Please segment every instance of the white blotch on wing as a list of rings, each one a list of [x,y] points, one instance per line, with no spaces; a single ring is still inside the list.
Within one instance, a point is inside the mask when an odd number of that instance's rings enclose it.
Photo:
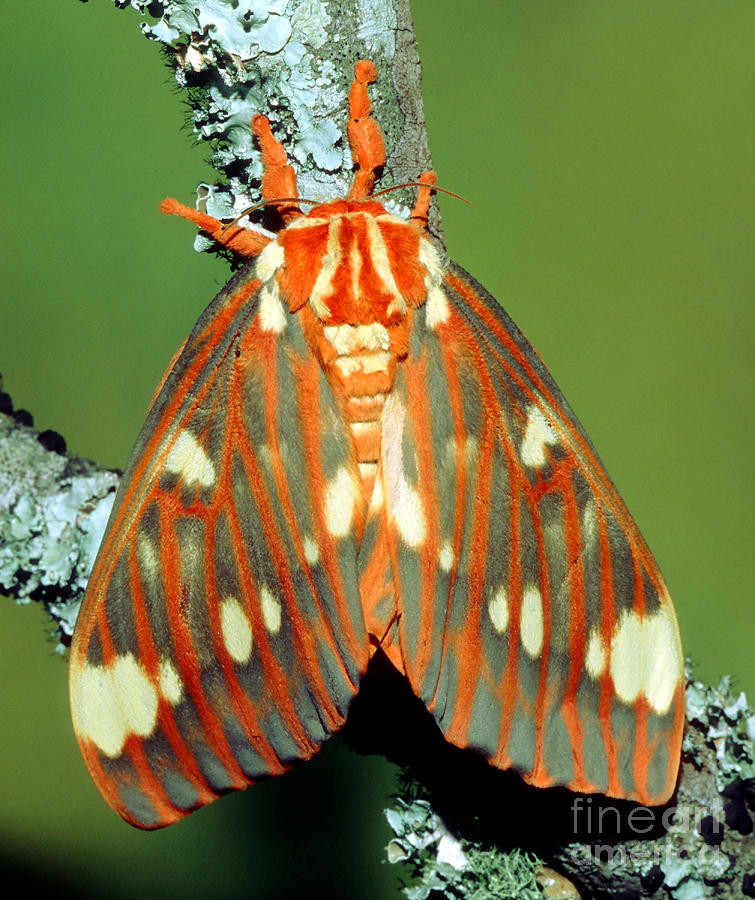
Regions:
[[[420,237],[419,246],[419,259],[426,271],[425,280],[426,294],[426,322],[429,329],[434,329],[448,320],[450,313],[450,308],[447,296],[442,289],[442,273],[439,256],[429,240]]]
[[[544,634],[542,600],[539,589],[534,585],[527,585],[524,590],[522,598],[520,629],[520,635],[523,646],[531,658],[539,657],[542,647]]]
[[[663,714],[668,711],[682,674],[682,663],[675,621],[665,607],[661,606],[653,615],[641,617],[633,610],[625,611],[618,623],[611,641],[610,671],[617,697],[626,704],[633,704],[642,693],[656,713]]]
[[[163,658],[160,663],[159,676],[159,688],[162,695],[172,706],[176,706],[181,700],[183,696],[183,684],[179,675],[169,658]]]
[[[335,537],[343,537],[349,533],[360,486],[356,482],[350,471],[346,466],[342,466],[328,484],[325,491],[324,504],[325,521],[328,532]]]
[[[210,487],[214,484],[216,477],[215,468],[204,450],[190,432],[183,429],[178,435],[169,452],[164,466],[167,471],[178,475],[186,485],[198,485],[205,488]]]
[[[267,282],[274,277],[278,270],[284,263],[285,256],[283,247],[275,239],[266,245],[257,258],[255,270],[256,277],[265,284]]]
[[[606,650],[600,631],[594,628],[590,633],[587,645],[584,662],[586,671],[592,678],[597,680],[602,674],[605,668],[607,659]]]
[[[135,735],[143,739],[151,734],[157,722],[158,694],[156,687],[141,665],[132,654],[119,655],[108,667],[83,663],[71,670],[71,705],[76,732],[82,738],[92,741],[102,753],[110,758],[119,756],[129,735]]]
[[[235,663],[242,664],[247,663],[251,655],[253,640],[251,623],[245,611],[237,599],[233,597],[227,597],[221,602],[220,609],[221,630],[226,649]]]
[[[496,632],[501,635],[506,631],[509,619],[509,610],[507,593],[505,588],[502,584],[489,600],[488,607],[488,611],[491,622]]]
[[[280,290],[277,280],[273,278],[261,287],[259,297],[259,314],[260,326],[263,331],[280,334],[286,330],[286,312],[280,297]]]
[[[539,407],[533,405],[530,409],[520,450],[521,459],[525,465],[539,469],[547,463],[546,446],[559,444],[558,437],[552,424],[548,421]]]
[[[262,585],[260,592],[260,598],[261,608],[266,629],[273,635],[277,634],[281,626],[281,604],[266,585]]]
[[[309,535],[305,535],[303,542],[303,547],[306,560],[310,566],[315,566],[319,560],[319,548],[314,538]]]
[[[400,536],[405,543],[414,548],[419,547],[425,539],[427,526],[421,499],[418,491],[407,481],[403,467],[403,441],[406,410],[397,395],[390,395],[386,402],[383,414],[382,460],[384,488],[390,513],[396,524]]]
[[[451,571],[454,563],[454,551],[450,541],[446,540],[442,546],[439,555],[439,564],[442,571],[447,573]]]

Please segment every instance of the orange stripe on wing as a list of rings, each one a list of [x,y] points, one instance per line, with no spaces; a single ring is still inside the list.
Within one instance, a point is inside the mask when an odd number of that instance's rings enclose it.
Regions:
[[[593,792],[597,788],[586,779],[584,765],[584,733],[577,707],[577,694],[584,669],[586,624],[584,577],[582,562],[582,543],[578,510],[573,486],[570,481],[564,490],[564,520],[566,544],[566,556],[569,567],[568,576],[571,601],[569,623],[569,674],[563,702],[563,715],[570,738],[574,767],[574,777],[571,783],[577,790]]]
[[[616,615],[612,565],[605,514],[600,500],[596,506],[600,545],[601,613],[601,640],[607,656],[616,624]],[[615,694],[609,666],[607,662],[600,678],[600,692],[599,715],[607,764],[608,782],[607,793],[612,796],[620,796],[624,793],[621,785],[618,768],[618,755],[611,717]]]
[[[535,743],[532,770],[528,780],[538,786],[547,786],[554,781],[549,775],[544,760],[544,747],[546,716],[548,708],[548,696],[547,687],[552,631],[551,596],[550,579],[547,565],[546,552],[538,505],[533,496],[527,496],[533,524],[540,574],[540,589],[542,601],[543,629],[543,640],[541,650],[539,682],[535,705]]]
[[[308,680],[331,732],[335,730],[343,723],[343,717],[338,711],[323,680],[319,666],[311,664],[317,659],[316,636],[310,623],[303,619],[291,573],[291,561],[286,557],[284,546],[272,513],[271,498],[264,494],[260,499],[267,506],[272,530],[267,533],[267,542],[284,595],[286,611],[290,616],[297,640],[296,649],[302,672],[308,673]],[[268,376],[265,380],[265,424],[271,469],[288,529],[288,534],[296,550],[301,572],[305,573],[322,621],[326,621],[314,584],[294,511],[288,486],[288,479],[282,464],[277,415],[279,402],[275,338],[267,338],[263,351],[264,365]],[[324,639],[337,659],[337,647],[331,629],[318,629]],[[282,402],[290,402],[288,397]]]
[[[180,674],[208,739],[208,745],[220,759],[232,758],[236,767],[235,758],[229,747],[216,713],[205,694],[201,681],[200,661],[193,642],[180,591],[181,581],[178,546],[178,540],[173,528],[173,519],[166,516],[163,505],[159,505],[161,544],[161,569],[169,619]],[[236,713],[245,713],[238,716],[238,721],[257,752],[269,767],[271,774],[284,771],[272,748],[264,739],[256,721],[256,712],[245,692],[241,689],[226,659],[227,652],[216,654]],[[215,650],[219,649],[216,637]]]
[[[529,378],[530,384],[524,381],[506,362],[499,354],[495,354],[509,376],[533,402],[538,403],[532,386],[556,409],[561,410],[561,406],[547,385],[534,369],[524,353],[496,316],[482,303],[473,289],[455,274],[448,273],[446,278],[451,287],[465,301],[486,327],[499,339]],[[569,427],[567,418],[567,443],[576,446],[589,464],[585,469],[586,476],[596,482],[596,493],[602,497],[623,527],[636,552],[641,556],[656,587],[660,594],[663,582],[654,560],[645,542],[597,457],[587,442],[576,429]],[[560,432],[559,423],[551,423]]]
[[[110,522],[98,554],[97,563],[91,577],[88,595],[93,597],[99,593],[100,587],[108,582],[113,569],[115,559],[123,547],[133,519],[144,504],[152,483],[143,483],[144,476],[151,469],[155,473],[162,459],[155,454],[166,433],[173,425],[176,414],[187,398],[193,394],[195,382],[204,370],[216,348],[226,337],[228,324],[259,287],[261,283],[255,278],[244,284],[228,302],[228,307],[210,321],[207,327],[195,337],[188,349],[200,346],[206,341],[192,363],[176,386],[170,403],[161,418],[131,475],[128,491],[124,495],[114,517]],[[91,618],[94,604],[83,603],[77,624],[78,642],[88,642],[93,625]],[[209,379],[192,400],[198,405],[212,385],[213,379]]]
[[[357,670],[363,672],[369,660],[369,649],[366,641],[360,642],[354,631],[342,576],[337,560],[337,542],[330,537],[324,519],[325,477],[323,470],[321,440],[319,429],[321,418],[319,390],[319,362],[312,356],[294,367],[299,388],[297,395],[303,442],[309,462],[309,491],[312,498],[312,518],[318,544],[329,551],[322,554],[322,562],[336,605],[340,633],[345,639],[348,651]],[[359,520],[353,527],[354,532],[361,534],[363,522]],[[345,673],[349,684],[356,690],[357,686],[349,675]],[[364,515],[358,509],[354,515]]]
[[[433,653],[435,642],[435,610],[439,539],[438,498],[432,447],[430,400],[427,393],[426,361],[421,357],[417,362],[406,360],[405,367],[407,393],[414,415],[409,416],[414,445],[417,451],[419,466],[418,484],[426,525],[425,538],[419,550],[421,562],[421,595],[419,600],[421,613],[416,659],[409,661],[408,673],[419,691],[422,685]]]
[[[440,645],[437,650],[441,655],[441,659],[445,659],[449,640],[449,622],[452,596],[460,559],[464,529],[464,511],[468,486],[468,468],[466,452],[467,433],[464,423],[462,396],[459,380],[457,362],[454,356],[452,326],[447,323],[441,323],[438,327],[439,345],[447,380],[448,397],[452,412],[456,451],[455,455],[456,467],[456,489],[454,503],[454,522],[453,544],[454,560],[449,577],[449,600]],[[434,710],[438,688],[441,682],[439,678],[432,696],[427,705],[430,712]]]
[[[154,641],[152,628],[145,604],[137,561],[136,542],[132,541],[130,547],[129,566],[133,596],[133,609],[140,660],[151,677],[154,683],[158,683],[160,662]],[[201,772],[193,755],[187,746],[179,730],[171,707],[164,697],[160,697],[159,704],[158,722],[175,754],[177,761],[182,765],[184,774],[197,790],[201,806],[205,805],[218,796],[212,789]],[[232,779],[235,787],[242,788],[246,781],[226,743],[214,749]]]

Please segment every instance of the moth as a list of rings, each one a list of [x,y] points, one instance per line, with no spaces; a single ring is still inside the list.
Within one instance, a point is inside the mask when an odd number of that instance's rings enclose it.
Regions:
[[[162,211],[181,216],[247,261],[205,310],[164,377],[126,467],[75,629],[70,660],[70,695],[74,727],[86,764],[105,799],[127,822],[144,829],[165,826],[215,799],[310,757],[342,725],[372,656],[379,648],[406,678],[450,743],[482,753],[495,767],[514,769],[535,786],[556,785],[659,805],[675,786],[683,724],[683,660],[675,614],[660,571],[587,436],[541,359],[493,297],[459,266],[442,258],[426,229],[435,174],[422,174],[415,206],[408,220],[389,213],[371,192],[386,152],[366,88],[378,77],[373,63],[363,60],[354,67],[347,132],[356,170],[348,196],[301,211],[293,169],[264,115],[252,120],[263,162],[262,199],[278,208],[283,225],[275,235],[222,222],[168,199]]]

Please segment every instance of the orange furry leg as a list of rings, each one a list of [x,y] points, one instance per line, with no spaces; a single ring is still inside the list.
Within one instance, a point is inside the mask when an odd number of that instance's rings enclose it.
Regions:
[[[176,215],[192,222],[216,241],[243,257],[256,257],[269,242],[271,238],[237,225],[227,227],[220,220],[185,205],[172,198],[166,198],[160,205],[160,210],[167,215]]]
[[[349,195],[349,199],[360,200],[369,196],[375,181],[375,170],[385,164],[385,148],[380,128],[372,116],[372,107],[367,91],[367,85],[375,82],[377,78],[377,70],[373,63],[367,60],[361,60],[355,64],[355,76],[349,96],[349,111],[350,117],[347,124],[347,134],[353,158],[358,167]]]
[[[272,134],[269,120],[263,115],[255,115],[251,121],[251,127],[260,147],[263,165],[262,188],[263,199],[267,201],[286,199],[294,200],[297,196],[297,186],[295,173],[293,167],[289,165],[285,150]],[[286,224],[303,214],[297,202],[286,205],[282,204],[278,205],[281,217]]]
[[[418,224],[423,230],[427,229],[429,210],[433,188],[437,182],[436,172],[428,171],[421,175],[419,179],[421,186],[418,192],[416,203],[411,214],[410,219]]]

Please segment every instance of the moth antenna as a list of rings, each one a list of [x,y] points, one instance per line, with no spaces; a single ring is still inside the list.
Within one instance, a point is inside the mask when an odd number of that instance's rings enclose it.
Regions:
[[[289,165],[285,150],[273,135],[269,121],[266,116],[258,114],[251,119],[251,127],[260,147],[263,165],[262,194],[264,201],[273,202],[278,198],[296,198],[297,192],[296,176],[293,167]],[[295,199],[290,206],[285,206],[280,209],[281,217],[286,225],[303,214]]]
[[[193,223],[217,242],[243,257],[256,257],[269,242],[271,238],[257,232],[239,227],[229,234],[230,226],[225,226],[222,222],[215,218],[183,204],[172,198],[167,198],[160,203],[160,210],[167,215],[176,215]]]
[[[223,229],[225,231],[236,225],[239,221],[250,213],[265,206],[279,204],[304,203],[316,205],[318,201],[308,199],[299,197],[280,197],[282,198],[269,199],[263,200],[246,208],[230,223],[225,225]]]
[[[425,182],[419,181],[409,181],[392,185],[372,194],[371,197],[374,199],[394,191],[410,187],[421,187],[425,186]],[[433,184],[431,188],[431,192],[442,193],[459,200],[471,206],[475,205],[464,197],[458,194]]]
[[[375,170],[385,164],[385,148],[381,131],[377,123],[372,116],[372,107],[367,91],[367,85],[377,81],[377,70],[374,64],[367,60],[361,60],[355,64],[355,76],[349,95],[349,119],[347,123],[347,134],[354,162],[359,165],[347,198],[353,200],[361,200],[370,196],[375,180]]]

